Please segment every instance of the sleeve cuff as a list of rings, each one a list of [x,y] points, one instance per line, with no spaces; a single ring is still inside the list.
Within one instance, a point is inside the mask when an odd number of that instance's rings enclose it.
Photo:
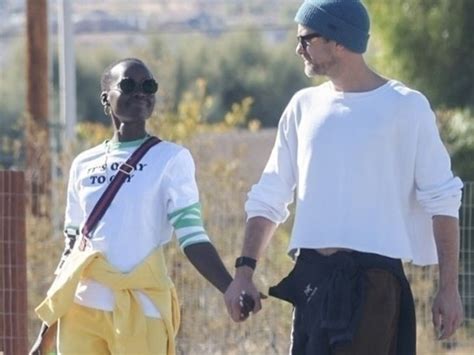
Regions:
[[[438,187],[424,190],[417,189],[416,194],[416,198],[425,211],[431,215],[444,215],[459,218],[459,211],[461,204],[463,183],[459,178],[455,177]]]
[[[289,215],[289,214],[282,218],[282,216],[276,215],[276,214],[266,210],[250,210],[252,211],[247,210],[247,222],[250,218],[257,217],[263,217],[269,220],[278,225],[285,222]]]

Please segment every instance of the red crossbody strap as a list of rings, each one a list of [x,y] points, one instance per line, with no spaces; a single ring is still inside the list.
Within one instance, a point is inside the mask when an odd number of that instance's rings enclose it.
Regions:
[[[120,188],[126,179],[135,169],[137,164],[147,152],[151,148],[161,142],[159,138],[151,136],[137,148],[127,160],[127,161],[121,164],[116,175],[101,196],[88,217],[80,233],[86,238],[90,238],[90,234],[104,214]]]

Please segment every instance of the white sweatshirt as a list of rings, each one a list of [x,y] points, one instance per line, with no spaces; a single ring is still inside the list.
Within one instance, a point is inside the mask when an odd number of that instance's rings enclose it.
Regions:
[[[426,98],[420,93],[410,89],[399,82],[391,80],[377,89],[361,93],[346,93],[335,90],[330,82],[300,91],[294,95],[281,117],[274,147],[260,180],[249,192],[246,207],[247,217],[263,216],[276,223],[283,223],[289,216],[288,206],[293,200],[296,188],[296,212],[289,249],[338,247],[370,252],[411,261],[420,265],[437,263],[437,254],[433,235],[431,218],[435,215],[458,216],[461,197],[462,181],[452,175],[449,156],[441,141],[433,113]]]
[[[110,264],[118,270],[125,273],[130,271],[139,264],[158,247],[165,245],[171,240],[173,230],[181,247],[195,243],[208,242],[209,239],[202,225],[199,208],[199,194],[195,179],[195,168],[193,158],[188,150],[174,143],[164,141],[149,150],[137,164],[137,168],[125,181],[93,231],[89,247],[102,252]],[[144,140],[121,143],[106,142],[83,152],[74,159],[70,172],[65,219],[65,230],[74,230],[77,235],[82,228],[87,217],[120,167]],[[76,291],[75,302],[84,306],[109,311],[113,310],[115,302],[112,290],[94,280],[82,279]],[[140,291],[136,291],[146,316],[160,318],[159,312],[149,299]],[[76,247],[80,244],[77,240]]]

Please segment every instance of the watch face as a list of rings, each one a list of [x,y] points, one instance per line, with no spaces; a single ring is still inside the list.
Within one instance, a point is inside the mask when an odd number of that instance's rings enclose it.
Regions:
[[[238,258],[237,258],[235,263],[235,267],[247,266],[253,269],[255,269],[256,265],[256,260],[252,258],[248,257],[240,257]]]

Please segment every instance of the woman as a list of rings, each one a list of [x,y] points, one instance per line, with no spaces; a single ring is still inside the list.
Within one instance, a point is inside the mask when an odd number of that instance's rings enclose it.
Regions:
[[[93,353],[174,354],[174,338],[179,324],[179,314],[174,287],[167,276],[161,247],[171,240],[173,229],[184,253],[199,272],[223,293],[232,279],[210,241],[202,224],[198,192],[194,174],[194,162],[188,150],[174,143],[162,141],[150,148],[132,170],[124,163],[139,146],[150,140],[146,127],[146,121],[153,112],[158,84],[145,64],[140,59],[128,58],[113,63],[104,71],[101,81],[101,103],[113,122],[114,134],[111,139],[78,155],[71,165],[65,218],[66,248],[55,281],[48,292],[48,296],[36,310],[41,319],[50,326],[47,331],[45,326],[32,352],[40,350],[42,354],[50,348],[57,328],[57,346],[60,354]],[[103,192],[122,169],[127,175],[118,192],[91,232],[84,233],[84,224]]]

